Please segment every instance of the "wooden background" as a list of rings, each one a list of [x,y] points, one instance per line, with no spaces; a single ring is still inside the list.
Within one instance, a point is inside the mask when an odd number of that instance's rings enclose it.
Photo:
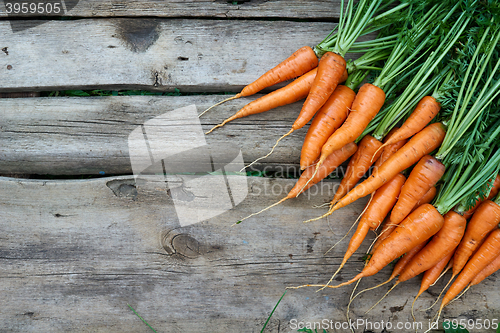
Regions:
[[[72,18],[51,20],[27,17],[11,22],[0,1],[0,93],[4,96],[36,96],[45,91],[76,89],[135,89],[205,93],[191,96],[126,96],[88,98],[42,97],[0,98],[0,175],[0,225],[0,332],[147,332],[151,330],[126,306],[131,305],[159,332],[259,332],[286,286],[326,282],[341,260],[347,240],[325,256],[325,252],[346,233],[366,202],[362,200],[326,219],[305,225],[302,221],[325,212],[312,206],[328,202],[337,183],[329,180],[300,197],[231,228],[233,222],[282,198],[295,180],[248,177],[249,196],[235,208],[204,222],[181,228],[166,183],[138,186],[131,175],[127,138],[131,131],[148,120],[177,108],[195,103],[199,112],[225,96],[214,93],[235,92],[303,45],[316,45],[335,25],[339,9],[338,0],[310,1],[111,1],[82,0],[66,14]],[[299,103],[267,113],[235,121],[205,138],[211,145],[230,141],[240,147],[247,162],[265,154],[277,138],[286,132],[301,108]],[[314,288],[287,292],[265,332],[296,332],[291,321],[311,322],[325,319],[343,323],[351,288],[315,292]],[[363,314],[388,288],[367,293],[352,303],[351,320],[411,322],[410,306],[420,284],[417,278],[395,289],[373,312]],[[444,318],[491,320],[500,317],[500,292],[493,276],[445,309]],[[256,167],[264,169],[296,168],[306,128],[284,139],[275,153]],[[202,118],[203,129],[208,129],[258,96],[224,104]],[[364,244],[338,277],[338,282],[349,278],[363,267],[360,258],[369,244]],[[430,306],[447,279],[442,280],[418,300],[416,310]],[[376,276],[362,281],[359,289],[385,281],[391,271],[389,267]],[[426,330],[434,311],[417,311],[417,318]],[[360,327],[356,331],[391,332],[414,331]],[[88,175],[119,175],[85,180]]]

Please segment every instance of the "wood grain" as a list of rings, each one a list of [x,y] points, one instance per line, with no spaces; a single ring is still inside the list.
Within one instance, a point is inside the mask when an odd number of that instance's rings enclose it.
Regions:
[[[184,92],[238,91],[245,85],[255,80],[266,71],[281,62],[300,47],[317,44],[335,27],[335,23],[278,21],[167,19],[142,18],[138,19],[93,19],[48,21],[44,24],[14,33],[8,21],[0,21],[1,48],[7,48],[8,54],[0,51],[0,92],[45,91],[72,89],[135,89],[165,91],[172,91],[176,88]],[[28,24],[32,21],[18,21]]]
[[[103,172],[107,174],[132,174],[129,151],[128,138],[132,131],[149,120],[177,109],[194,104],[200,113],[211,105],[225,98],[225,95],[202,95],[200,96],[128,96],[85,98],[36,98],[0,99],[0,174],[40,174],[63,175],[98,174]],[[244,161],[248,163],[268,153],[276,140],[288,130],[300,111],[301,101],[294,104],[278,108],[274,110],[234,121],[206,136],[206,143],[215,147],[231,142],[242,150]],[[272,155],[255,166],[255,170],[294,172],[298,166],[301,146],[308,126],[283,139]],[[247,103],[259,96],[255,96],[228,102],[208,112],[200,119],[204,132],[234,113]],[[185,129],[189,132],[197,129]],[[169,130],[165,124],[165,131]]]
[[[176,184],[167,189],[165,182],[137,183],[129,177],[71,181],[43,181],[0,178],[0,300],[2,304],[0,327],[1,332],[41,331],[46,332],[78,331],[83,332],[148,332],[148,328],[126,306],[131,305],[159,332],[258,332],[286,286],[325,282],[340,262],[347,240],[327,254],[323,254],[346,232],[367,200],[362,200],[336,213],[329,219],[307,224],[301,222],[325,211],[310,207],[328,201],[336,182],[326,182],[301,198],[292,200],[234,227],[229,227],[233,222],[276,201],[284,195],[283,189],[293,185],[293,180],[248,178],[249,195],[239,206],[208,221],[184,227],[179,226],[170,195]],[[351,288],[318,292],[313,289],[290,290],[271,319],[267,332],[296,332],[290,325],[290,320],[315,321],[326,319],[341,322],[345,320],[345,312]],[[410,309],[411,301],[420,286],[417,278],[396,289],[380,305],[367,315],[363,312],[388,289],[366,293],[352,304],[351,320],[364,319],[374,321],[411,322]],[[498,319],[500,299],[494,275],[445,309],[444,318]],[[366,241],[334,283],[352,277],[362,266],[359,256],[368,248]],[[417,309],[429,306],[443,285],[447,277],[425,293],[417,303]],[[359,288],[371,286],[386,279],[391,271],[387,268],[377,275],[363,280]],[[417,318],[426,324],[434,312],[417,312]]]
[[[204,0],[190,0],[184,1],[166,0],[162,1],[146,0],[133,0],[109,1],[105,2],[97,0],[66,0],[66,16],[73,17],[159,17],[208,17],[231,18],[290,18],[331,20],[339,17],[340,7],[340,0],[318,0],[312,1],[290,0],[276,0],[272,1],[254,0],[232,1],[218,0],[214,1]],[[0,9],[0,18],[8,17],[6,11]],[[24,17],[30,17],[27,13]],[[18,17],[23,17],[21,13]]]

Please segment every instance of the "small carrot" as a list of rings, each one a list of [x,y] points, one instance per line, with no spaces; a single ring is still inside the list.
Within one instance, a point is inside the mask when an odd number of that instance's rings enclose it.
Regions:
[[[322,168],[315,174],[315,167],[310,167],[303,172],[293,188],[289,191],[288,195],[270,206],[248,216],[240,220],[236,224],[240,223],[244,220],[261,213],[289,199],[297,196],[326,177],[355,153],[357,149],[357,145],[353,143],[350,143],[334,153],[324,164]]]
[[[476,275],[474,277],[470,282],[470,286],[473,286],[478,284],[488,277],[492,274],[499,270],[500,270],[500,255],[498,255],[492,262],[483,269]]]
[[[378,168],[364,181],[353,189],[340,200],[324,215],[312,220],[316,220],[328,216],[338,209],[344,207],[360,198],[370,194],[376,190],[386,182],[391,179],[400,172],[406,169],[418,161],[423,156],[430,153],[440,145],[444,139],[445,133],[444,126],[440,123],[435,123],[428,126],[423,130],[417,134],[400,149]]]
[[[255,100],[246,105],[235,114],[214,127],[205,134],[207,134],[233,120],[268,111],[274,108],[296,102],[307,97],[308,94],[316,75],[317,69],[313,69],[307,73],[290,83],[286,86],[270,93]]]
[[[486,200],[491,199],[497,195],[500,189],[500,175],[497,175],[494,181],[493,186]],[[463,215],[466,219],[468,219],[472,216],[474,212],[485,199],[478,199],[473,207],[466,211]]]
[[[429,155],[424,155],[416,165],[411,172],[401,191],[399,198],[391,213],[390,220],[392,224],[399,224],[411,211],[417,203],[437,182],[443,175],[445,171],[445,166],[435,158]]]
[[[318,66],[318,59],[313,49],[308,46],[304,46],[296,51],[289,57],[273,68],[265,73],[256,80],[244,87],[241,92],[212,106],[199,115],[200,117],[209,110],[225,102],[242,97],[250,96],[268,87],[300,76],[310,71]]]
[[[409,138],[423,129],[437,114],[440,110],[441,107],[439,102],[437,102],[435,98],[431,96],[424,96],[419,102],[413,111],[408,118],[403,124],[393,135],[390,139],[385,142],[382,148],[385,148],[385,146],[397,143],[399,141],[404,140]]]
[[[500,229],[496,229],[489,235],[481,247],[469,261],[448,290],[443,298],[440,308],[439,313],[441,313],[442,309],[462,291],[472,280],[477,275],[500,255]]]
[[[374,165],[374,171],[379,167],[391,156],[398,150],[406,144],[407,140],[401,140],[396,143],[389,145],[388,145],[382,149],[381,150],[380,148],[381,154],[376,161]],[[397,128],[397,127],[390,131],[386,137],[383,142],[386,143],[399,128]],[[377,157],[375,153],[373,157]]]
[[[486,200],[477,208],[468,225],[464,236],[456,251],[454,259],[453,272],[454,277],[459,274],[459,273],[466,264],[474,250],[478,247],[478,243],[482,241],[490,231],[496,228],[500,221],[500,206],[491,200]]]
[[[343,85],[338,85],[334,92],[323,106],[317,113],[308,129],[301,151],[300,165],[302,170],[312,165],[318,158],[321,152],[321,148],[327,140],[330,135],[344,122],[349,112],[349,110],[356,95],[353,90]]]
[[[398,174],[390,181],[375,192],[363,214],[356,230],[352,237],[340,266],[327,284],[331,282],[335,276],[359,247],[370,230],[374,230],[378,228],[396,201],[400,191],[406,179],[402,174]]]
[[[373,163],[372,158],[375,152],[382,144],[382,143],[370,135],[366,135],[359,143],[357,152],[353,156],[348,164],[346,173],[343,178],[332,200],[332,204],[336,203],[340,199],[348,192],[350,191],[369,169]]]
[[[338,288],[352,283],[364,277],[371,276],[375,274],[392,261],[407,252],[426,241],[440,230],[443,225],[444,221],[443,217],[439,213],[431,204],[424,204],[411,213],[391,235],[383,241],[377,249],[373,253],[368,263],[361,272],[352,279],[348,281],[335,286],[327,286],[330,288]],[[324,285],[303,285],[305,286],[294,287],[294,289],[302,287],[311,286],[324,287]]]

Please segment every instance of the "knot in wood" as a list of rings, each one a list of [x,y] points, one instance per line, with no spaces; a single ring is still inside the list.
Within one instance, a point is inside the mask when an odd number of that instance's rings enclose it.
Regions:
[[[170,255],[176,254],[180,255],[184,257],[192,259],[200,256],[200,245],[198,241],[194,238],[186,234],[181,233],[175,235],[172,237],[167,236],[163,238],[163,247]]]

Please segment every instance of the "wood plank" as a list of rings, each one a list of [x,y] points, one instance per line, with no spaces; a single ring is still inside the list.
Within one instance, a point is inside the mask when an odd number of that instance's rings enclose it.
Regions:
[[[0,174],[40,174],[63,175],[94,174],[132,174],[128,143],[128,138],[132,131],[149,120],[177,109],[193,104],[197,106],[199,113],[224,98],[224,95],[172,96],[129,96],[86,98],[38,98],[0,99]],[[248,163],[268,153],[276,140],[288,130],[300,111],[301,101],[294,104],[278,108],[274,110],[234,121],[206,136],[207,144],[217,147],[230,141],[242,150],[244,161]],[[301,146],[308,126],[284,139],[272,155],[255,166],[258,170],[270,170],[292,172],[298,167]],[[234,113],[257,96],[228,102],[206,113],[201,119],[202,128],[206,131]]]
[[[0,51],[0,92],[27,91],[46,91],[70,89],[134,89],[172,91],[177,88],[184,92],[237,91],[283,60],[300,47],[306,45],[314,45],[322,40],[336,24],[317,22],[206,20],[182,19],[142,19],[88,19],[64,21],[49,21],[45,24],[13,34],[8,21],[0,21],[1,48],[6,48],[8,54]]]
[[[340,262],[347,240],[324,256],[327,250],[345,234],[367,200],[362,200],[336,213],[330,220],[304,224],[302,220],[316,216],[324,210],[310,208],[329,200],[336,182],[324,182],[315,193],[287,202],[239,225],[230,228],[231,223],[276,201],[284,195],[283,189],[293,185],[293,180],[248,178],[248,195],[242,203],[223,214],[201,223],[180,227],[171,196],[177,185],[171,184],[168,192],[163,181],[136,184],[130,176],[76,181],[41,181],[0,178],[0,300],[2,304],[1,332],[39,331],[50,332],[74,331],[87,332],[150,332],[126,305],[131,304],[158,332],[237,332],[258,332],[286,286],[325,282]],[[328,320],[343,322],[351,288],[317,292],[313,289],[302,289],[288,292],[271,320],[268,332],[294,332],[292,319],[306,322]],[[419,287],[419,279],[415,279],[396,289],[369,314],[363,312],[389,288],[366,293],[352,304],[350,316],[352,320],[364,319],[372,322],[411,323],[410,304]],[[445,309],[443,318],[496,319],[500,312],[500,294],[493,276]],[[351,277],[363,266],[358,256],[367,250],[367,241],[341,272],[335,284]],[[429,306],[447,279],[448,275],[420,297],[416,310]],[[389,268],[361,282],[360,289],[379,283],[387,278],[391,272]],[[423,322],[424,330],[435,311],[417,312],[417,320]],[[399,332],[403,330],[389,329],[383,332]],[[381,327],[369,331],[382,332]],[[360,333],[366,327],[358,327]]]
[[[170,0],[159,1],[149,0],[133,0],[109,1],[105,2],[97,0],[66,0],[66,9],[65,16],[74,17],[149,17],[209,17],[232,18],[259,18],[263,17],[278,18],[297,18],[304,19],[309,18],[328,20],[338,18],[340,9],[340,0],[322,0],[312,1],[290,0],[276,0],[272,1],[254,0],[232,1],[220,0],[216,1],[198,0],[178,1]],[[0,18],[7,18],[9,14],[1,8],[0,13]],[[17,17],[29,17],[30,14],[21,15]]]

